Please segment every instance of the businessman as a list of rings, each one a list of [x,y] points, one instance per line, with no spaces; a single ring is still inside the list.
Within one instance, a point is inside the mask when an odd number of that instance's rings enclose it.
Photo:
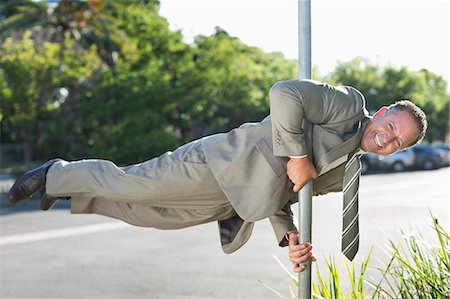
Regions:
[[[290,205],[297,201],[297,193],[306,182],[313,179],[313,194],[318,195],[344,190],[344,198],[349,185],[344,180],[350,168],[356,168],[352,180],[359,179],[358,166],[348,166],[350,162],[359,161],[358,156],[365,152],[387,155],[400,151],[422,141],[428,124],[425,115],[421,109],[409,101],[400,101],[388,107],[381,107],[371,118],[367,112],[363,95],[353,87],[345,86],[337,87],[311,80],[290,80],[276,83],[270,90],[270,115],[258,123],[246,123],[226,133],[215,134],[192,142],[145,162],[120,168],[112,162],[104,160],[85,160],[70,162],[59,159],[53,159],[19,178],[9,192],[9,200],[14,203],[25,199],[45,188],[45,194],[41,202],[41,208],[47,211],[59,198],[71,199],[71,213],[94,213],[120,219],[133,225],[167,229],[176,229],[218,220],[222,248],[225,253],[232,253],[246,243],[250,236],[255,222],[265,218],[269,218],[280,246],[289,246],[289,256],[296,272],[303,271],[301,264],[310,258],[314,259],[311,244],[297,244],[297,229],[294,225]],[[351,185],[353,200],[357,204],[357,186]],[[307,156],[306,139],[311,140],[312,154]],[[303,119],[312,124],[307,132],[302,129]],[[354,239],[349,246],[353,257],[357,250]],[[348,230],[357,230],[357,221],[353,220]]]

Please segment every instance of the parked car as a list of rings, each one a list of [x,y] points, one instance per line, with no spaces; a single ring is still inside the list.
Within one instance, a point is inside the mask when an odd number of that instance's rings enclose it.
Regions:
[[[434,144],[433,146],[441,155],[441,157],[443,161],[443,166],[449,166],[450,164],[450,145],[441,143],[442,144]]]
[[[362,172],[365,173],[370,170],[388,170],[396,172],[404,171],[404,170],[412,168],[414,165],[415,159],[415,155],[413,150],[410,148],[403,151],[390,155],[386,156],[382,156],[371,153],[364,154],[362,157],[362,161],[363,165]]]
[[[373,153],[367,153],[363,155],[362,154],[361,160],[362,164],[361,173],[363,174],[367,174],[370,170],[374,170],[378,168],[376,168],[378,157],[379,156]]]
[[[429,170],[439,168],[443,166],[443,159],[441,154],[435,149],[429,145],[418,145],[411,148],[415,154],[415,169],[424,169]]]
[[[410,148],[387,156],[380,156],[380,167],[383,169],[389,169],[396,172],[404,171],[404,170],[412,168],[414,165],[415,159],[415,155],[414,151]]]

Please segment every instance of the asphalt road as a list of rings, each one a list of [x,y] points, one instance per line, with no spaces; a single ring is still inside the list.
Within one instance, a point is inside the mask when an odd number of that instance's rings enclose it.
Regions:
[[[258,223],[249,242],[236,253],[229,255],[222,253],[216,224],[212,223],[192,228],[175,231],[162,231],[154,229],[133,227],[118,221],[95,215],[71,215],[67,209],[58,209],[48,212],[37,211],[38,201],[33,201],[17,206],[2,206],[0,213],[0,298],[7,298],[259,298],[279,298],[256,280],[261,279],[288,296],[288,286],[293,285],[272,256],[277,256],[286,267],[290,267],[287,258],[287,248],[280,249],[277,245],[269,222],[265,220]],[[449,228],[450,215],[449,198],[449,167],[438,170],[362,176],[360,199],[360,224],[361,234],[360,251],[355,259],[359,261],[373,248],[372,265],[381,265],[387,258],[385,250],[388,239],[401,240],[401,229],[406,235],[420,231],[424,236],[432,238],[429,227],[430,222],[430,212]],[[341,210],[341,194],[332,194],[316,198],[314,202],[313,242],[320,269],[324,267],[324,257],[333,256],[342,269],[344,264],[340,250]]]

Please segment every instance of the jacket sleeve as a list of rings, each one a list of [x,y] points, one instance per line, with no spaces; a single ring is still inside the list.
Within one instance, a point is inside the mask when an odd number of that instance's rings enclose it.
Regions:
[[[355,96],[348,94],[354,91],[345,87],[335,87],[325,83],[311,80],[290,80],[276,83],[270,90],[269,94],[270,102],[270,110],[272,125],[272,132],[274,155],[279,156],[301,156],[307,154],[302,123],[304,119],[308,120],[311,124],[324,124],[339,123],[344,115],[353,115],[363,104],[355,105]]]
[[[283,207],[284,208],[271,216],[269,218],[278,242],[279,246],[284,247],[288,245],[288,241],[285,237],[286,233],[293,231],[297,231],[297,229],[293,222],[293,214],[290,207],[290,202]]]

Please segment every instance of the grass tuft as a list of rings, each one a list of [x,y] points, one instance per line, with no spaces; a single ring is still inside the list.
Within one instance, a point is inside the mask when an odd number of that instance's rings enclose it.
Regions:
[[[436,218],[432,217],[433,223],[432,227],[436,237],[434,241],[428,240],[420,234],[415,235],[402,233],[404,240],[397,246],[390,239],[389,244],[391,258],[388,263],[381,268],[374,268],[380,270],[381,278],[376,284],[364,277],[369,266],[372,250],[357,268],[354,262],[349,264],[345,260],[346,278],[339,273],[337,265],[332,257],[324,259],[328,270],[326,274],[322,273],[317,266],[316,279],[312,283],[312,299],[362,299],[366,298],[377,299],[395,299],[399,298],[408,299],[423,299],[450,298],[450,235]],[[289,287],[291,299],[297,299],[298,280],[282,264],[278,259],[274,257],[288,276],[295,287]],[[261,282],[281,298],[285,299],[289,298],[262,281]],[[342,284],[342,279],[348,280],[350,288],[343,290]]]

